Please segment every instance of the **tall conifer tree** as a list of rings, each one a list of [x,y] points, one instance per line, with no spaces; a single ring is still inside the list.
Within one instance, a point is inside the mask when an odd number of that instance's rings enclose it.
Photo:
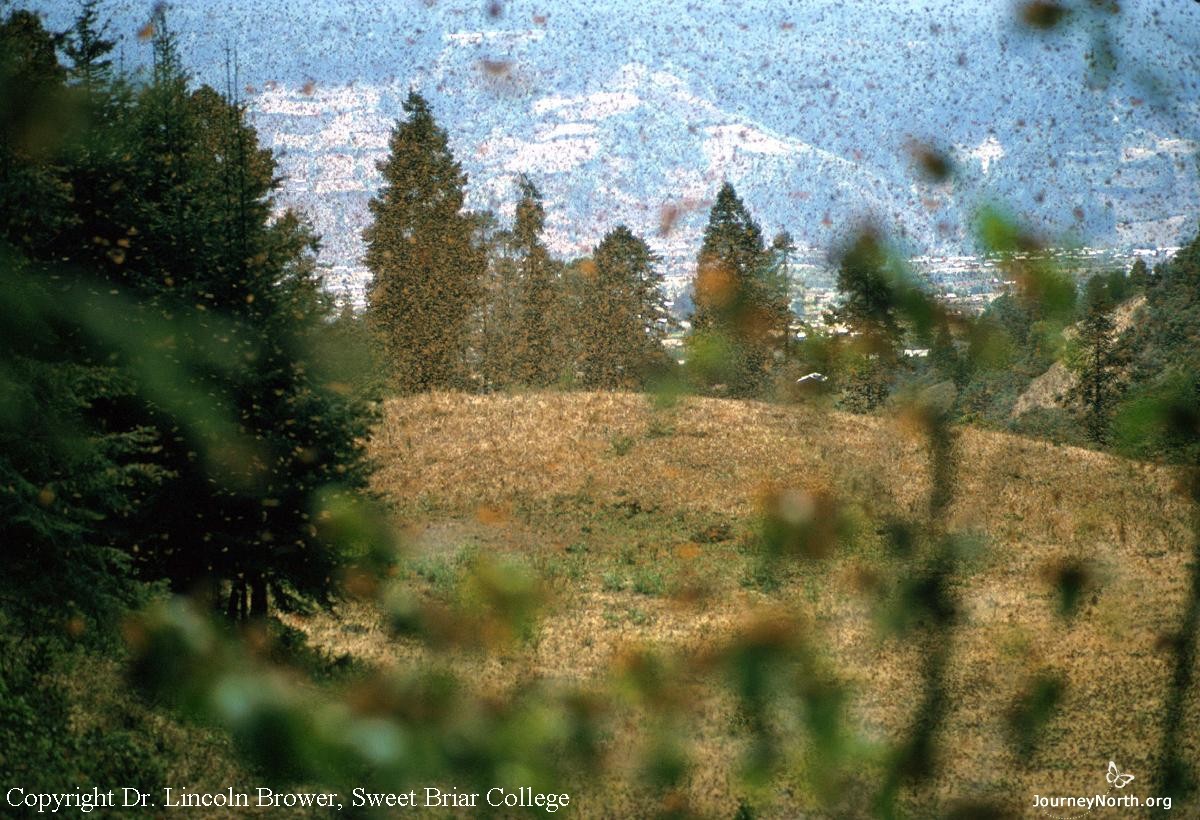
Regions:
[[[79,269],[60,265],[64,254],[61,241],[78,227],[71,181],[72,135],[45,127],[52,122],[74,122],[77,101],[67,85],[68,75],[54,55],[63,38],[45,30],[36,14],[16,10],[0,21],[0,97],[5,109],[0,130],[0,313],[6,320],[0,338],[0,541],[5,544],[5,571],[0,579],[0,621],[27,634],[56,627],[80,614],[104,621],[132,598],[129,559],[117,524],[146,484],[162,477],[146,464],[153,435],[147,428],[96,423],[99,405],[129,398],[130,381],[80,328]],[[9,664],[22,663],[18,655],[6,657]]]
[[[790,316],[785,295],[771,286],[772,264],[761,231],[730,183],[726,182],[719,191],[704,233],[704,241],[698,257],[695,284],[694,343],[715,338],[722,345],[731,392],[746,396],[762,388],[773,351],[783,348]]]
[[[326,341],[330,304],[321,291],[315,268],[316,239],[305,222],[290,211],[277,216],[273,195],[279,183],[273,156],[260,146],[241,101],[205,86],[192,90],[162,9],[153,18],[154,75],[135,95],[114,97],[121,115],[91,119],[88,146],[67,173],[75,192],[74,239],[62,234],[74,264],[97,269],[122,288],[137,307],[124,318],[129,333],[161,333],[170,343],[169,352],[123,349],[114,362],[138,378],[139,396],[102,411],[106,423],[151,425],[161,436],[155,464],[172,478],[128,520],[129,544],[139,544],[137,567],[145,577],[168,579],[178,590],[226,585],[233,615],[266,614],[269,591],[320,599],[330,594],[341,557],[314,529],[311,516],[319,496],[364,486],[365,472],[362,445],[370,415],[365,405],[325,367],[318,350]],[[185,375],[161,379],[162,358]]]
[[[69,71],[72,78],[79,82],[89,96],[95,89],[111,80],[111,60],[108,56],[116,42],[107,38],[108,24],[99,17],[98,0],[84,0],[75,19],[74,24],[64,45],[64,51],[71,61]]]
[[[582,349],[580,367],[586,385],[609,388],[636,386],[660,357],[666,329],[667,311],[655,269],[658,259],[643,240],[622,225],[609,232],[595,249],[584,288],[578,328]]]
[[[1117,357],[1114,350],[1114,323],[1110,313],[1110,305],[1101,291],[1088,294],[1087,313],[1079,326],[1078,339],[1080,347],[1078,365],[1078,381],[1069,393],[1081,409],[1086,433],[1089,440],[1098,445],[1107,443],[1113,410],[1117,397]]]
[[[398,388],[407,391],[422,391],[462,384],[472,314],[479,302],[484,260],[474,241],[475,222],[463,211],[466,177],[449,148],[447,134],[436,123],[426,100],[413,91],[403,105],[407,118],[396,124],[390,139],[390,155],[378,165],[384,184],[369,206],[374,219],[364,233],[367,248],[365,263],[374,276],[367,293],[368,315],[379,336]]]
[[[871,411],[883,404],[889,394],[899,363],[902,330],[894,287],[899,278],[891,266],[893,261],[881,237],[872,230],[865,230],[841,251],[837,277],[837,286],[843,300],[831,317],[847,326],[856,334],[849,358],[838,377],[843,389],[842,406],[860,412]]]
[[[517,375],[520,382],[533,386],[546,386],[554,380],[557,369],[553,357],[552,331],[555,300],[555,277],[549,254],[541,238],[545,225],[545,211],[541,193],[531,181],[523,176],[520,182],[520,199],[517,206],[512,234],[520,286],[519,324],[516,336]]]

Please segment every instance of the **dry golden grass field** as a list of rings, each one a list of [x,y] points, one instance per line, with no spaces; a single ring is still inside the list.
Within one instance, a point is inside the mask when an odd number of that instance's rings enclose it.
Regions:
[[[480,555],[522,563],[540,576],[549,595],[534,634],[508,648],[454,660],[482,689],[507,690],[535,679],[573,683],[601,680],[646,646],[683,658],[700,656],[764,613],[794,614],[833,675],[848,685],[853,732],[868,749],[904,732],[919,700],[919,652],[883,629],[863,588],[889,567],[878,524],[892,516],[921,517],[927,505],[928,467],[922,436],[902,422],[812,408],[691,397],[661,408],[643,394],[547,393],[482,397],[443,393],[390,401],[372,444],[377,484],[407,532],[409,579],[430,596],[451,598],[457,577]],[[977,536],[978,549],[961,567],[956,586],[963,614],[950,647],[949,714],[939,741],[938,775],[932,785],[904,796],[911,816],[933,816],[964,800],[985,799],[1008,808],[1014,817],[1043,816],[1032,808],[1033,795],[1089,795],[1106,791],[1104,771],[1109,759],[1137,777],[1132,793],[1147,796],[1161,732],[1161,706],[1171,658],[1164,639],[1180,621],[1190,543],[1189,510],[1169,470],[1083,450],[973,429],[958,434],[959,467],[949,529]],[[694,763],[681,799],[703,814],[731,818],[744,798],[763,816],[859,816],[867,811],[876,773],[867,765],[834,807],[818,808],[800,764],[751,791],[735,777],[744,747],[731,697],[709,679],[686,675],[677,682],[691,719],[674,730]],[[764,494],[782,488],[836,493],[853,528],[827,559],[793,559],[763,579],[755,548]],[[418,643],[389,636],[377,612],[360,605],[297,622],[319,646],[385,666],[434,662]],[[636,782],[620,775],[633,764],[638,718],[611,736],[608,774],[592,783],[572,784],[574,816],[630,816],[644,811]],[[1048,672],[1066,681],[1062,704],[1029,754],[1015,752],[1007,717],[1020,693],[1036,676]],[[1094,577],[1074,618],[1063,618],[1050,577],[1055,567],[1075,558],[1088,564]],[[1200,760],[1200,731],[1192,725],[1185,759]],[[1200,816],[1200,806],[1174,806],[1173,816]],[[1135,816],[1108,808],[1090,816]]]

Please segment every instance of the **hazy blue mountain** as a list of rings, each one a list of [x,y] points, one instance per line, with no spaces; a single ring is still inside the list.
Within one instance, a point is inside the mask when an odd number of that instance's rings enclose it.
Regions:
[[[1129,0],[1112,16],[1085,2],[1065,31],[1034,35],[1017,27],[1012,4],[987,0],[903,0],[882,4],[806,0],[799,2],[491,2],[421,0],[386,5],[316,0],[301,7],[279,1],[179,3],[171,12],[187,60],[204,82],[226,87],[226,45],[237,54],[239,80],[265,142],[284,153],[285,201],[309,212],[325,237],[324,259],[347,284],[359,276],[362,228],[391,125],[410,86],[428,96],[470,178],[470,204],[510,214],[516,174],[528,173],[546,196],[551,249],[562,255],[584,253],[613,225],[625,221],[663,254],[675,285],[689,273],[709,202],[724,177],[731,180],[768,233],[787,228],[810,261],[820,260],[839,235],[868,217],[884,225],[917,254],[962,254],[974,251],[969,215],[983,202],[1000,202],[1052,240],[1114,248],[1174,245],[1195,230],[1200,202],[1196,149],[1200,119],[1200,2]],[[921,181],[910,156],[913,143],[929,143],[953,156],[958,172],[954,187]],[[150,9],[112,4],[125,61],[145,62],[149,47],[132,36]],[[76,6],[66,1],[46,6],[52,24],[67,25]]]

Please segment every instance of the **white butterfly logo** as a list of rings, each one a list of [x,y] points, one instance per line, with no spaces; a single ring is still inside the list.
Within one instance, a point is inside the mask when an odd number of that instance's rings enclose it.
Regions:
[[[1118,788],[1123,788],[1131,781],[1135,779],[1132,774],[1124,773],[1120,773],[1114,761],[1109,761],[1106,777],[1107,782],[1114,785]]]

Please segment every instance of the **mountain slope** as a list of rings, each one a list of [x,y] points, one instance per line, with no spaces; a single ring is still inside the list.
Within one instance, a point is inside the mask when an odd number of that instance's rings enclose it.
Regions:
[[[941,146],[955,155],[956,185],[921,182],[904,147],[913,141],[898,130],[885,136],[890,149],[849,145],[837,127],[806,140],[779,131],[672,72],[632,60],[571,92],[539,89],[520,56],[540,43],[527,32],[488,32],[507,35],[479,41],[449,32],[426,85],[435,83],[434,109],[469,177],[468,205],[512,216],[517,175],[525,173],[544,191],[548,208],[547,240],[552,252],[566,257],[587,253],[609,229],[623,222],[645,237],[664,259],[668,291],[677,294],[691,274],[710,199],[725,179],[733,182],[769,235],[784,228],[800,243],[800,260],[818,269],[837,240],[868,217],[885,225],[917,253],[953,256],[974,250],[970,215],[982,202],[1002,201],[1037,227],[1040,221],[1070,242],[1128,248],[1173,246],[1188,221],[1181,214],[1200,206],[1200,189],[1190,168],[1197,145],[1191,140],[1163,137],[1145,127],[1107,125],[1118,132],[1094,147],[1075,148],[1082,134],[1068,133],[1047,166],[1043,140],[1000,140],[991,132],[977,143]],[[380,183],[375,164],[386,152],[387,135],[409,87],[405,82],[288,88],[271,84],[250,100],[264,143],[284,152],[285,201],[311,214],[326,239],[325,261],[333,266],[334,285],[358,293],[363,285],[360,233],[366,222],[365,203]],[[483,60],[484,45],[510,57]],[[1053,198],[1047,191],[1087,191]]]

